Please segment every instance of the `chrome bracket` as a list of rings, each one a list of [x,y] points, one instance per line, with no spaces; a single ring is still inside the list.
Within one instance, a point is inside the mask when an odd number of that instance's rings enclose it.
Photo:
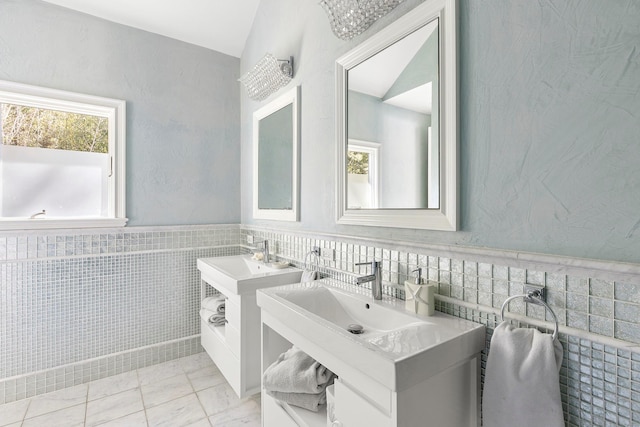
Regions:
[[[526,295],[523,298],[525,302],[530,303],[541,305],[540,301],[546,302],[546,288],[543,286],[531,284],[524,284],[524,291]]]
[[[293,77],[293,60],[294,60],[293,56],[290,56],[288,60],[286,59],[278,59],[276,60],[280,63],[279,66],[282,72],[282,73],[291,78]]]

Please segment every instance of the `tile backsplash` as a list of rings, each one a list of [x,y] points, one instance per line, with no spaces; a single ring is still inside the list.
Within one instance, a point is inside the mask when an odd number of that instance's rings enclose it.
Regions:
[[[493,329],[501,322],[501,306],[509,296],[523,294],[525,283],[545,286],[547,294],[546,301],[558,318],[560,332],[559,337],[564,349],[563,364],[560,373],[561,389],[566,426],[640,426],[640,273],[637,267],[626,264],[552,257],[533,254],[522,255],[490,250],[430,247],[426,245],[388,242],[350,236],[340,237],[287,232],[251,227],[242,227],[243,242],[248,234],[269,239],[273,253],[300,266],[306,255],[314,246],[331,257],[310,258],[319,271],[324,275],[355,284],[355,276],[368,274],[367,268],[354,265],[375,259],[382,262],[384,292],[404,299],[403,284],[416,268],[422,268],[424,277],[438,283],[436,310],[487,325],[487,336],[482,369],[483,374]],[[549,332],[553,330],[552,316],[544,307],[525,303],[522,299],[515,299],[508,305],[507,317],[522,327],[536,326]]]
[[[0,236],[0,404],[82,383],[201,351],[199,340],[199,318],[200,281],[196,263],[197,258],[235,254],[245,251],[237,245],[241,229],[237,225],[223,226],[130,228],[107,231],[31,232],[27,234],[12,233]]]
[[[543,285],[547,291],[547,302],[558,317],[565,359],[560,374],[565,419],[568,426],[640,426],[640,271],[633,265],[525,254],[513,254],[485,249],[436,247],[346,236],[334,236],[239,225],[133,227],[111,230],[74,230],[66,232],[11,232],[0,236],[0,404],[201,351],[199,343],[198,311],[200,282],[195,260],[200,257],[231,255],[247,252],[247,235],[270,239],[271,253],[302,268],[306,260],[325,276],[354,284],[356,276],[368,274],[366,268],[354,264],[374,259],[382,261],[385,292],[404,299],[403,283],[416,268],[422,268],[424,277],[438,282],[437,310],[487,325],[486,357],[493,328],[500,322],[500,309],[506,297],[523,293],[525,283]],[[516,298],[508,305],[509,318],[523,326],[551,327],[549,312]],[[314,246],[321,247],[321,257],[306,256]]]

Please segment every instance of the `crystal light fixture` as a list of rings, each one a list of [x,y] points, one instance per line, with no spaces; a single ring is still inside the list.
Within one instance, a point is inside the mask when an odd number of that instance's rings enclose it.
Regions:
[[[265,99],[270,95],[286,85],[290,82],[293,76],[293,56],[286,60],[279,60],[267,52],[256,64],[253,68],[246,73],[238,80],[243,83],[251,99],[260,101]]]
[[[320,4],[328,15],[332,31],[339,38],[343,40],[349,40],[363,32],[372,25],[375,21],[388,13],[404,0],[321,0]]]

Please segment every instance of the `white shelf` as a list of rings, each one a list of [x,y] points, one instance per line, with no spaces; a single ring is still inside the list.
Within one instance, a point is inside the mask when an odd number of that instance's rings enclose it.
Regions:
[[[226,341],[225,325],[215,326],[210,323],[207,321],[205,321],[209,329],[210,330],[217,335],[221,340]]]
[[[281,404],[288,407],[286,409],[299,424],[309,427],[327,427],[327,419],[326,404],[317,412],[310,411],[305,409],[283,403]]]
[[[302,427],[327,427],[327,414],[326,410],[327,406],[325,405],[317,412],[310,411],[306,409],[287,404],[287,403],[279,401],[270,396],[263,391],[262,396],[263,402],[267,400],[270,402],[264,402],[271,408],[282,408],[280,409],[276,409],[277,412],[284,411],[287,415],[290,422],[295,422],[296,425]]]

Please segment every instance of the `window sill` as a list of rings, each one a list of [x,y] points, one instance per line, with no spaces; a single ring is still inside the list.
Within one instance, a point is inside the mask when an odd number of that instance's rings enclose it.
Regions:
[[[31,230],[54,229],[67,229],[90,228],[115,228],[124,227],[129,219],[125,218],[36,218],[32,219],[6,218],[0,218],[0,231],[15,230]]]

